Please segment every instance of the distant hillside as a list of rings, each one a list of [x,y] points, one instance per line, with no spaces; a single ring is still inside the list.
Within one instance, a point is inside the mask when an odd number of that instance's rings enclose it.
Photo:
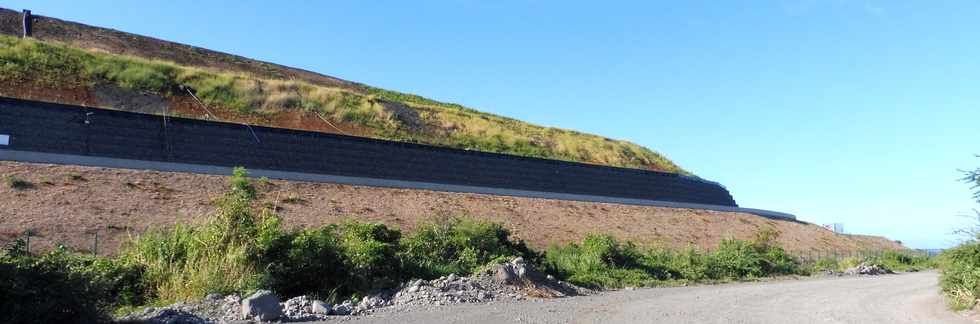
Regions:
[[[480,112],[457,104],[444,103],[417,96],[372,87],[311,72],[162,40],[40,16],[34,17],[33,40],[17,39],[22,32],[20,12],[0,8],[0,95],[14,97],[196,118],[214,118],[262,125],[336,133],[510,154],[689,174],[659,153],[633,143],[563,129],[543,127],[508,118]]]

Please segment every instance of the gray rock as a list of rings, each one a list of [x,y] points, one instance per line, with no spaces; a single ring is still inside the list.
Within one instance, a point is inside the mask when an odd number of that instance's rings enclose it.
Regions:
[[[195,315],[184,311],[167,308],[162,308],[158,309],[154,308],[148,308],[146,312],[137,316],[124,318],[124,320],[137,320],[142,323],[163,324],[208,324],[215,322]]]
[[[335,315],[349,315],[352,313],[353,309],[353,303],[349,300],[347,300],[342,303],[333,307],[332,314]]]
[[[517,280],[517,276],[509,265],[508,263],[495,266],[494,272],[494,281],[504,284],[514,284]]]
[[[517,277],[522,279],[526,276],[527,270],[527,263],[522,257],[518,257],[513,260],[510,263],[512,270],[517,276]]]
[[[243,320],[270,321],[279,319],[282,315],[283,310],[278,298],[271,291],[265,290],[259,290],[241,302],[241,312]]]
[[[314,300],[312,303],[311,309],[314,314],[330,315],[328,314],[330,314],[332,310],[332,306],[331,305],[319,300]]]
[[[302,322],[324,320],[328,319],[330,309],[330,305],[304,295],[292,298],[282,303],[283,311],[283,315],[279,320],[294,322]]]
[[[508,263],[497,265],[494,270],[494,278],[498,283],[511,285],[519,283],[525,279],[528,271],[526,262],[521,256]]]

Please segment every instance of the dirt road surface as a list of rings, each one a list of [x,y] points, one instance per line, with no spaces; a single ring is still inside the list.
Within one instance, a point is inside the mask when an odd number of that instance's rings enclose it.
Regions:
[[[870,277],[829,278],[687,287],[642,289],[606,293],[595,296],[569,298],[552,300],[476,305],[461,305],[418,311],[378,314],[355,319],[349,323],[461,323],[472,324],[497,323],[774,323],[977,323],[977,321],[947,310],[939,293],[936,272],[916,273]]]

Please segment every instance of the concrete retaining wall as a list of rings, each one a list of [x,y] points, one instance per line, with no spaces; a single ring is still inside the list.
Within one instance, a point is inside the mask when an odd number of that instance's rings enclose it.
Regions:
[[[0,159],[11,160],[221,174],[228,174],[233,166],[244,166],[256,175],[285,179],[521,196],[733,211],[737,206],[728,191],[717,183],[674,174],[496,154],[329,134],[179,118],[165,118],[161,116],[4,98],[0,98]],[[788,214],[760,211],[770,217],[793,218]]]

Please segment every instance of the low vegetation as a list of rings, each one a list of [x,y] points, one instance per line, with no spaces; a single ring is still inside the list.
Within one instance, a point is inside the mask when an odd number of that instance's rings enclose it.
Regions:
[[[305,294],[333,302],[391,287],[414,278],[431,279],[450,274],[469,275],[519,256],[544,272],[573,283],[598,289],[751,279],[769,276],[807,274],[809,269],[774,243],[778,233],[770,229],[759,232],[753,240],[726,239],[714,251],[643,249],[628,241],[621,242],[608,235],[590,235],[579,243],[553,247],[543,252],[533,251],[501,225],[464,218],[442,218],[423,224],[408,234],[384,225],[350,221],[314,228],[286,228],[275,213],[257,203],[262,181],[253,182],[240,167],[229,179],[229,190],[214,202],[216,211],[201,223],[150,230],[132,238],[115,257],[99,257],[72,253],[62,248],[39,256],[28,255],[23,242],[6,247],[0,258],[0,322],[14,323],[40,319],[45,322],[95,322],[107,320],[107,314],[132,310],[142,305],[159,305],[200,298],[212,293],[247,294],[257,289],[271,289],[286,298]],[[906,258],[897,256],[893,259],[910,264]],[[20,318],[18,314],[30,314],[30,319]]]
[[[968,309],[976,307],[980,298],[980,242],[972,241],[942,253],[939,259],[942,274],[940,282],[942,288],[945,293],[952,308],[959,310]]]
[[[935,259],[925,255],[918,255],[901,251],[886,250],[874,255],[858,257],[854,256],[842,258],[821,258],[804,265],[808,272],[819,272],[823,271],[838,272],[842,272],[854,268],[863,263],[868,264],[874,264],[889,270],[903,272],[914,272],[937,267]]]
[[[536,261],[539,257],[522,242],[511,240],[509,231],[496,223],[479,222],[468,219],[452,218],[425,224],[402,241],[401,258],[413,274],[419,277],[428,277],[432,278],[450,274],[472,274],[485,265],[505,262],[517,257],[523,257],[527,260]]]
[[[761,232],[753,241],[730,239],[723,240],[715,252],[702,252],[692,248],[684,251],[642,250],[629,242],[623,243],[608,235],[590,235],[580,244],[572,244],[562,247],[553,247],[546,252],[543,264],[545,269],[574,284],[596,288],[658,285],[677,281],[684,282],[730,280],[748,279],[776,275],[804,274],[799,261],[772,243],[776,233],[770,230]]]
[[[0,252],[0,322],[7,323],[94,323],[108,320],[106,310],[129,305],[141,305],[147,302],[141,268],[113,259],[75,254],[59,249],[37,257],[27,255],[24,241],[17,241]]]
[[[980,302],[980,212],[976,212],[977,226],[959,231],[967,239],[957,247],[944,251],[939,258],[939,265],[942,271],[940,282],[941,287],[946,294],[951,307],[958,310],[976,308]],[[962,181],[971,184],[974,191],[974,199],[980,204],[980,168],[973,171],[968,171]]]
[[[12,175],[8,175],[3,177],[6,186],[14,190],[24,190],[33,188],[34,186],[32,183]]]
[[[327,119],[363,130],[378,138],[518,155],[683,173],[687,173],[660,154],[638,145],[574,131],[536,126],[516,120],[484,113],[455,104],[446,104],[414,95],[368,87],[357,90],[321,86],[295,80],[273,79],[179,65],[173,63],[83,50],[58,44],[0,36],[0,81],[20,83],[28,82],[43,88],[92,90],[99,85],[108,85],[169,97],[188,97],[188,90],[224,118],[261,123],[270,116],[281,113],[315,113]]]
[[[936,267],[935,259],[929,257],[924,255],[913,255],[896,251],[884,251],[883,253],[869,258],[869,262],[877,264],[894,271],[910,272],[919,271]]]

